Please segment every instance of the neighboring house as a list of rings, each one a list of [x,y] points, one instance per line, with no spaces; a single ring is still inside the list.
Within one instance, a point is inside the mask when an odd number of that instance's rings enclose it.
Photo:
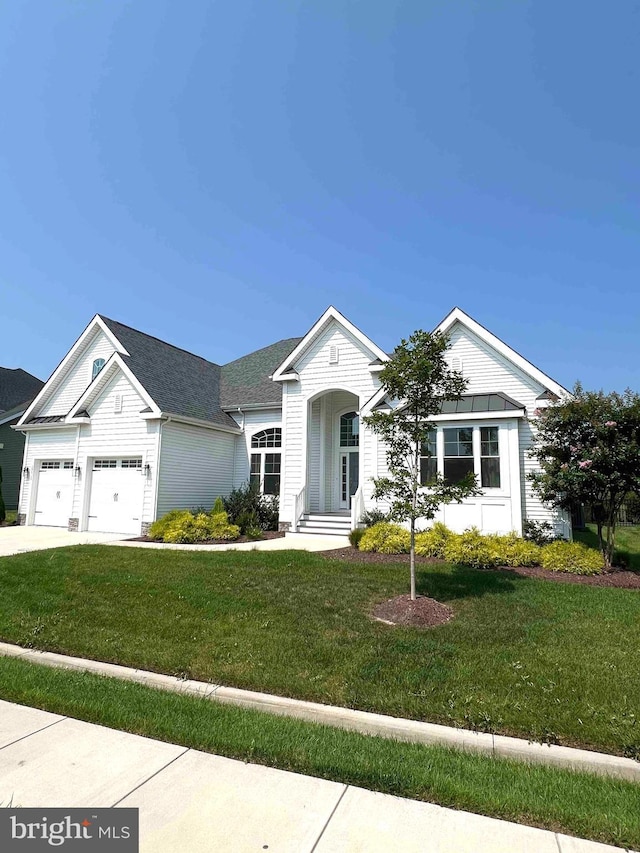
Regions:
[[[19,510],[20,523],[138,534],[172,508],[212,505],[215,498],[252,479],[265,494],[280,495],[280,528],[292,531],[348,530],[372,504],[372,478],[386,473],[385,447],[360,419],[375,408],[391,405],[380,388],[379,373],[389,356],[331,306],[304,337],[284,340],[221,366],[97,314],[16,426],[27,434]],[[559,533],[570,536],[568,519],[541,505],[525,476],[535,463],[527,455],[537,410],[567,391],[456,307],[437,328],[450,336],[450,363],[469,380],[467,396],[443,408],[432,443],[436,461],[424,464],[454,479],[474,470],[483,485],[482,496],[442,508],[441,517],[453,530],[475,525],[485,531],[521,531],[523,517],[553,521]]]
[[[12,428],[24,413],[35,396],[40,391],[44,384],[41,380],[21,369],[0,368],[0,464],[3,480],[1,487],[3,499],[8,510],[16,510],[18,506],[18,498],[25,439],[23,434],[15,432]]]

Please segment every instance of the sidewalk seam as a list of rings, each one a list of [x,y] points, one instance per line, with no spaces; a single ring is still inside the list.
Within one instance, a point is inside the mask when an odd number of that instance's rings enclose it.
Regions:
[[[0,750],[5,749],[40,732],[44,731],[49,728],[58,724],[70,718],[64,716],[60,719],[52,722],[40,728],[30,732],[28,734],[24,735],[9,743],[0,746]]]
[[[115,808],[121,802],[150,781],[167,768],[184,756],[191,749],[187,746],[180,754],[176,756],[129,791],[112,804],[111,808]]]
[[[350,785],[345,785],[344,788],[330,814],[326,821],[310,851],[310,853],[314,853],[324,834],[342,801]]]

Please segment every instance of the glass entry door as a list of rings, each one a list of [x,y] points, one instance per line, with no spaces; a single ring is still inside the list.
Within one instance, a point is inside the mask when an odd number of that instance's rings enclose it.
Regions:
[[[340,509],[351,509],[351,499],[357,490],[359,483],[359,452],[356,450],[340,453]]]

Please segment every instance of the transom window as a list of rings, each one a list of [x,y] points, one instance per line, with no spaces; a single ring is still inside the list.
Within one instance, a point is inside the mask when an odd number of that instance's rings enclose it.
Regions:
[[[41,462],[41,470],[57,470],[61,469],[68,470],[73,467],[73,461],[46,460]]]
[[[359,419],[357,413],[354,411],[342,415],[340,418],[340,447],[355,447],[359,445]]]
[[[422,486],[434,482],[439,471],[448,484],[457,484],[470,473],[477,475],[481,488],[496,489],[501,488],[500,443],[498,426],[482,427],[468,427],[442,428],[431,432],[427,441],[422,446],[420,464],[420,481]],[[442,434],[441,450],[438,448],[437,435],[440,430]]]
[[[94,470],[106,469],[117,468],[117,459],[96,459],[93,466]]]
[[[282,430],[278,427],[263,430],[253,435],[251,441],[251,448],[270,448],[281,447]]]
[[[92,382],[96,378],[106,363],[104,358],[98,358],[93,361],[92,370]]]

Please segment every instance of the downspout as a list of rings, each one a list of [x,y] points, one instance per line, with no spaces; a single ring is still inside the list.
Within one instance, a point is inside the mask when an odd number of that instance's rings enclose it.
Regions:
[[[234,449],[233,472],[233,481],[232,488],[236,489],[236,460],[238,449],[238,442],[236,436],[236,440],[234,443]],[[241,427],[243,438],[246,443],[245,424],[245,414],[243,410],[239,407],[237,407],[237,411],[242,417],[242,423]]]

